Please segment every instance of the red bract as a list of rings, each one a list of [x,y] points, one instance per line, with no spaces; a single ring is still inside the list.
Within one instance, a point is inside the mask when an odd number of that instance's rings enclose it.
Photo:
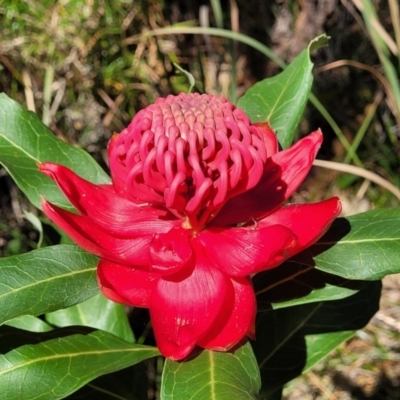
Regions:
[[[81,178],[64,166],[48,163],[40,164],[40,170],[55,181],[79,213],[71,213],[44,201],[43,211],[83,248],[101,257],[97,273],[100,287],[105,296],[117,302],[150,309],[152,324],[159,349],[167,358],[181,359],[187,356],[196,345],[209,349],[228,350],[246,335],[253,336],[256,305],[250,275],[275,267],[320,238],[340,211],[340,204],[337,198],[314,204],[282,206],[307,175],[322,140],[321,132],[317,131],[302,139],[289,149],[279,152],[276,137],[268,124],[251,124],[244,112],[222,98],[209,95],[182,94],[158,99],[156,103],[139,112],[128,127],[110,140],[108,154],[113,183],[109,185],[95,185]]]

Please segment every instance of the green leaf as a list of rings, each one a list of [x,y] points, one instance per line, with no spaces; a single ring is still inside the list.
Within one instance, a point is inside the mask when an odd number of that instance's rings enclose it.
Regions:
[[[81,302],[98,293],[98,287],[96,282],[95,273],[98,260],[95,256],[88,254],[77,246],[69,245],[59,245],[37,250],[24,254],[0,259],[0,324],[18,316],[28,314],[34,316],[59,309],[68,307]]]
[[[39,233],[39,239],[37,244],[37,248],[38,248],[42,247],[44,238],[43,226],[41,220],[34,214],[30,212],[24,212],[24,218],[30,222],[33,226]]]
[[[256,334],[256,341],[252,343],[261,370],[262,386],[262,398],[268,397],[281,389],[284,384],[301,374],[304,369],[309,368],[331,351],[344,340],[350,337],[350,333],[344,331],[352,331],[364,327],[379,308],[379,303],[381,286],[380,282],[370,282],[362,290],[351,296],[341,300],[321,302],[263,312],[258,315]],[[319,340],[314,339],[321,334]]]
[[[247,343],[230,352],[216,352],[205,350],[198,355],[183,362],[177,362],[166,359],[162,379],[161,394],[161,400],[174,400],[181,399],[202,400],[231,399],[239,400],[256,399],[260,386],[259,371],[251,346]]]
[[[25,345],[0,356],[0,391],[4,400],[18,400],[22,399],[49,400],[61,399],[72,393],[90,381],[102,375],[131,366],[151,357],[159,355],[158,349],[152,347],[128,343],[104,331],[97,331],[87,335],[78,334],[50,340],[34,345]]]
[[[174,67],[182,74],[187,78],[189,84],[189,88],[188,93],[191,93],[193,89],[195,86],[195,79],[193,75],[189,72],[184,69],[178,64],[174,62],[173,63]]]
[[[40,120],[37,115],[23,108],[4,94],[0,94],[0,162],[10,174],[20,188],[37,208],[41,208],[41,195],[49,201],[59,206],[70,208],[70,205],[53,181],[38,171],[37,163],[48,161],[65,165],[83,177],[95,183],[108,183],[110,179],[89,154],[81,149],[69,145],[56,137]]]
[[[237,106],[245,111],[253,123],[258,122],[268,122],[277,134],[279,142],[283,148],[289,147],[293,141],[296,130],[301,118],[307,102],[310,93],[313,80],[312,72],[313,64],[310,59],[310,52],[321,46],[326,45],[327,41],[326,35],[323,35],[311,42],[307,49],[300,53],[292,63],[279,74],[271,78],[268,78],[253,85],[238,101]]]
[[[46,320],[51,324],[58,327],[63,327],[67,326],[80,325],[91,327],[103,330],[113,334],[129,342],[134,342],[134,337],[123,305],[114,302],[109,300],[100,293],[95,296],[81,303],[69,308],[55,311],[46,315]]]
[[[257,297],[258,309],[275,309],[321,301],[341,299],[350,296],[367,284],[363,281],[353,281],[315,269],[313,265],[309,265],[305,263],[300,263],[290,259],[278,267],[256,274],[253,278],[253,284]]]
[[[349,279],[378,280],[387,275],[400,272],[400,208],[374,210],[349,217],[337,219],[324,237],[312,247],[297,256],[293,261],[308,265],[313,265],[320,270]]]
[[[22,315],[11,320],[7,321],[6,325],[17,328],[33,332],[47,332],[53,330],[53,327],[48,324],[39,318],[28,315]]]
[[[353,330],[351,331],[333,332],[321,334],[309,335],[306,336],[306,340],[307,356],[306,364],[303,369],[303,373],[309,370],[316,364],[327,356],[331,352],[335,349],[342,343],[352,338],[357,332]]]
[[[355,293],[357,291],[354,289],[331,285],[327,284],[324,288],[312,291],[309,295],[299,298],[283,302],[275,303],[272,304],[272,308],[276,309],[317,302],[324,301],[336,300],[345,298]]]
[[[330,37],[325,34],[323,34],[313,39],[309,44],[308,49],[310,54],[314,51],[320,48],[328,46],[328,45],[330,38]]]

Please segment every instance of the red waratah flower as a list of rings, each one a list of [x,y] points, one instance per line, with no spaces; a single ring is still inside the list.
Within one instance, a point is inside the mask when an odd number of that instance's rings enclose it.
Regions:
[[[228,350],[246,335],[253,336],[256,304],[250,276],[258,272],[273,268],[319,239],[340,211],[340,204],[337,198],[313,204],[281,206],[290,197],[308,173],[322,140],[322,132],[316,131],[286,150],[279,152],[276,136],[268,124],[251,124],[246,114],[223,98],[210,95],[182,94],[163,98],[137,113],[128,127],[111,138],[108,151],[112,181],[111,185],[96,185],[81,178],[64,166],[48,163],[40,164],[40,170],[55,181],[79,213],[71,213],[44,201],[43,209],[47,216],[60,227],[83,248],[101,257],[97,271],[98,281],[103,294],[114,301],[139,307],[149,308],[157,344],[162,354],[173,359],[183,359],[197,345],[205,349]]]

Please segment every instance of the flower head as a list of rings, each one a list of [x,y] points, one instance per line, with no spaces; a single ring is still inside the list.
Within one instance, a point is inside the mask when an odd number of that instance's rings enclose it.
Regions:
[[[221,97],[195,94],[181,94],[160,99],[136,115],[129,126],[111,139],[108,152],[112,181],[112,185],[95,185],[81,178],[64,166],[48,163],[40,164],[40,170],[54,180],[79,213],[71,213],[44,201],[43,211],[82,247],[100,257],[97,274],[100,288],[106,296],[115,301],[149,309],[158,346],[164,355],[173,359],[183,359],[197,345],[207,349],[224,350],[231,348],[246,335],[253,336],[256,304],[250,276],[278,265],[320,238],[340,211],[340,204],[337,198],[314,204],[281,206],[290,197],[308,173],[322,140],[322,132],[316,131],[286,150],[279,152],[276,136],[268,124],[252,124],[244,112]]]
[[[263,168],[269,154],[276,152],[276,140],[271,128],[262,129],[251,124],[244,112],[223,98],[208,95],[190,94],[181,95],[158,99],[156,103],[139,112],[128,127],[111,141],[109,152],[110,163],[114,184],[118,184],[119,192],[130,200],[146,202],[166,208],[189,227],[198,230],[210,223],[227,200],[254,187],[263,174]]]

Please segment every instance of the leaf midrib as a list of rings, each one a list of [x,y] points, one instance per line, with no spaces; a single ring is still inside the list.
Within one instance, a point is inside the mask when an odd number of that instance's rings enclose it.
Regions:
[[[18,292],[22,290],[42,284],[48,282],[59,279],[63,279],[66,277],[77,275],[84,273],[97,270],[96,269],[96,267],[92,267],[87,269],[76,271],[75,271],[61,275],[56,275],[56,276],[44,279],[22,286],[18,288],[13,289],[2,294],[0,294],[0,299],[4,298],[2,297],[13,295]]]
[[[314,246],[329,245],[336,245],[334,246],[340,245],[355,244],[364,243],[368,243],[373,242],[371,243],[382,242],[399,242],[400,244],[400,237],[396,237],[398,238],[379,238],[373,239],[375,238],[367,239],[362,239],[348,240],[344,240],[325,242],[318,242],[313,245]]]
[[[208,354],[209,354],[210,366],[210,382],[211,394],[211,398],[212,400],[216,400],[215,393],[215,384],[214,367],[215,369],[214,360],[214,355],[212,351],[209,351]]]
[[[284,85],[280,94],[273,105],[273,106],[270,110],[269,114],[267,116],[267,120],[268,122],[271,118],[274,112],[277,107],[278,103],[280,103],[281,98],[283,98],[289,85],[289,82],[292,82],[292,79],[295,74],[296,76],[296,72],[298,71],[293,70],[286,82],[286,84]]]
[[[30,360],[21,364],[16,365],[11,368],[0,370],[0,377],[6,374],[14,371],[18,369],[23,368],[42,361],[48,361],[63,358],[72,358],[78,356],[98,355],[102,355],[116,353],[130,353],[142,351],[143,352],[147,352],[151,349],[145,349],[118,349],[108,350],[98,351],[100,350],[92,351],[83,351],[72,353],[54,354],[56,355],[37,358],[33,360]],[[6,359],[5,354],[2,358]]]
[[[3,138],[14,147],[18,149],[23,153],[29,158],[38,163],[40,162],[40,160],[35,158],[23,148],[12,141],[3,133],[1,133],[0,136],[1,137]]]

